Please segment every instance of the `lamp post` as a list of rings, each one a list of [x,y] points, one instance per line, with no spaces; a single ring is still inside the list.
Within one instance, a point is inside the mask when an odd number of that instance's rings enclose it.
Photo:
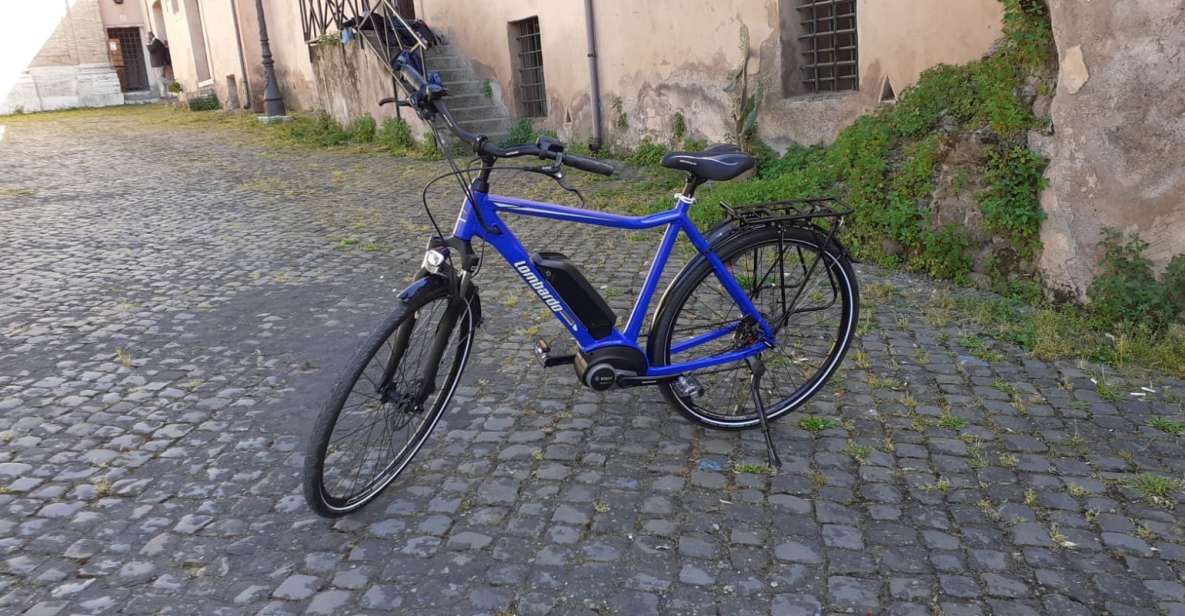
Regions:
[[[260,120],[267,121],[274,121],[286,119],[285,107],[276,79],[274,69],[274,63],[270,49],[266,22],[262,0],[256,0],[256,8],[259,25],[262,59],[265,81],[264,104],[264,115]]]

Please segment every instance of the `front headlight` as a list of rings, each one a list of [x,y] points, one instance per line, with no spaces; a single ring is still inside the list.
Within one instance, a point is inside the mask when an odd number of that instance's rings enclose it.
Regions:
[[[433,274],[439,274],[442,268],[448,260],[447,249],[443,248],[434,248],[426,251],[421,264],[423,269]]]

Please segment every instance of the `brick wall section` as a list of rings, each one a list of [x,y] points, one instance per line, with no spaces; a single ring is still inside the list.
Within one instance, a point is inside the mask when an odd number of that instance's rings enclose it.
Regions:
[[[62,2],[65,7],[63,18],[31,63],[29,67],[60,66],[73,66],[81,64],[109,64],[106,46],[106,35],[101,16],[98,0],[78,0],[72,4],[67,0],[48,0],[52,2]]]

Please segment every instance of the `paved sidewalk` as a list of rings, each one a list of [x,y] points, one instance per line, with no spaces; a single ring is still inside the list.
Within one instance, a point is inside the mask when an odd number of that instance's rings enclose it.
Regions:
[[[775,425],[786,466],[778,475],[734,472],[739,464],[765,463],[760,433],[711,433],[685,423],[651,391],[597,393],[578,388],[568,367],[544,371],[531,358],[533,339],[560,333],[506,269],[491,261],[479,279],[487,318],[459,396],[412,469],[363,513],[332,523],[307,512],[298,487],[305,434],[331,382],[357,342],[390,306],[418,264],[428,227],[419,206],[419,190],[444,164],[338,152],[265,149],[224,130],[143,123],[135,111],[50,115],[7,123],[0,146],[0,612],[16,614],[822,614],[1185,614],[1185,530],[1179,481],[1185,474],[1185,438],[1147,427],[1155,416],[1182,420],[1185,382],[1153,375],[1126,379],[1108,375],[1101,389],[1081,366],[1038,362],[1003,343],[968,351],[969,325],[926,318],[934,283],[861,267],[870,318],[840,377],[807,410],[836,421],[818,433],[799,428],[800,413]],[[571,253],[620,309],[629,306],[657,237],[530,221],[516,227],[528,245]],[[1164,499],[1149,497],[1158,486],[1143,473],[1165,478]],[[450,225],[455,204],[437,210]]]

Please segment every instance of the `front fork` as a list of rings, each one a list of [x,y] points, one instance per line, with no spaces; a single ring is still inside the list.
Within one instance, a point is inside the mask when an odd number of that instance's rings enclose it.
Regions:
[[[453,331],[462,317],[468,313],[468,318],[480,320],[476,288],[472,281],[471,273],[475,268],[477,260],[468,241],[451,238],[433,237],[429,242],[422,267],[415,277],[416,281],[431,276],[437,276],[444,279],[449,288],[448,301],[444,314],[437,325],[412,399],[412,412],[420,412],[426,399],[435,391],[440,362],[446,352]],[[413,314],[396,332],[388,363],[383,375],[379,392],[384,403],[391,400],[394,375],[409,346],[411,337],[418,322],[418,315]],[[449,254],[454,252],[460,256],[460,271],[453,267]]]

